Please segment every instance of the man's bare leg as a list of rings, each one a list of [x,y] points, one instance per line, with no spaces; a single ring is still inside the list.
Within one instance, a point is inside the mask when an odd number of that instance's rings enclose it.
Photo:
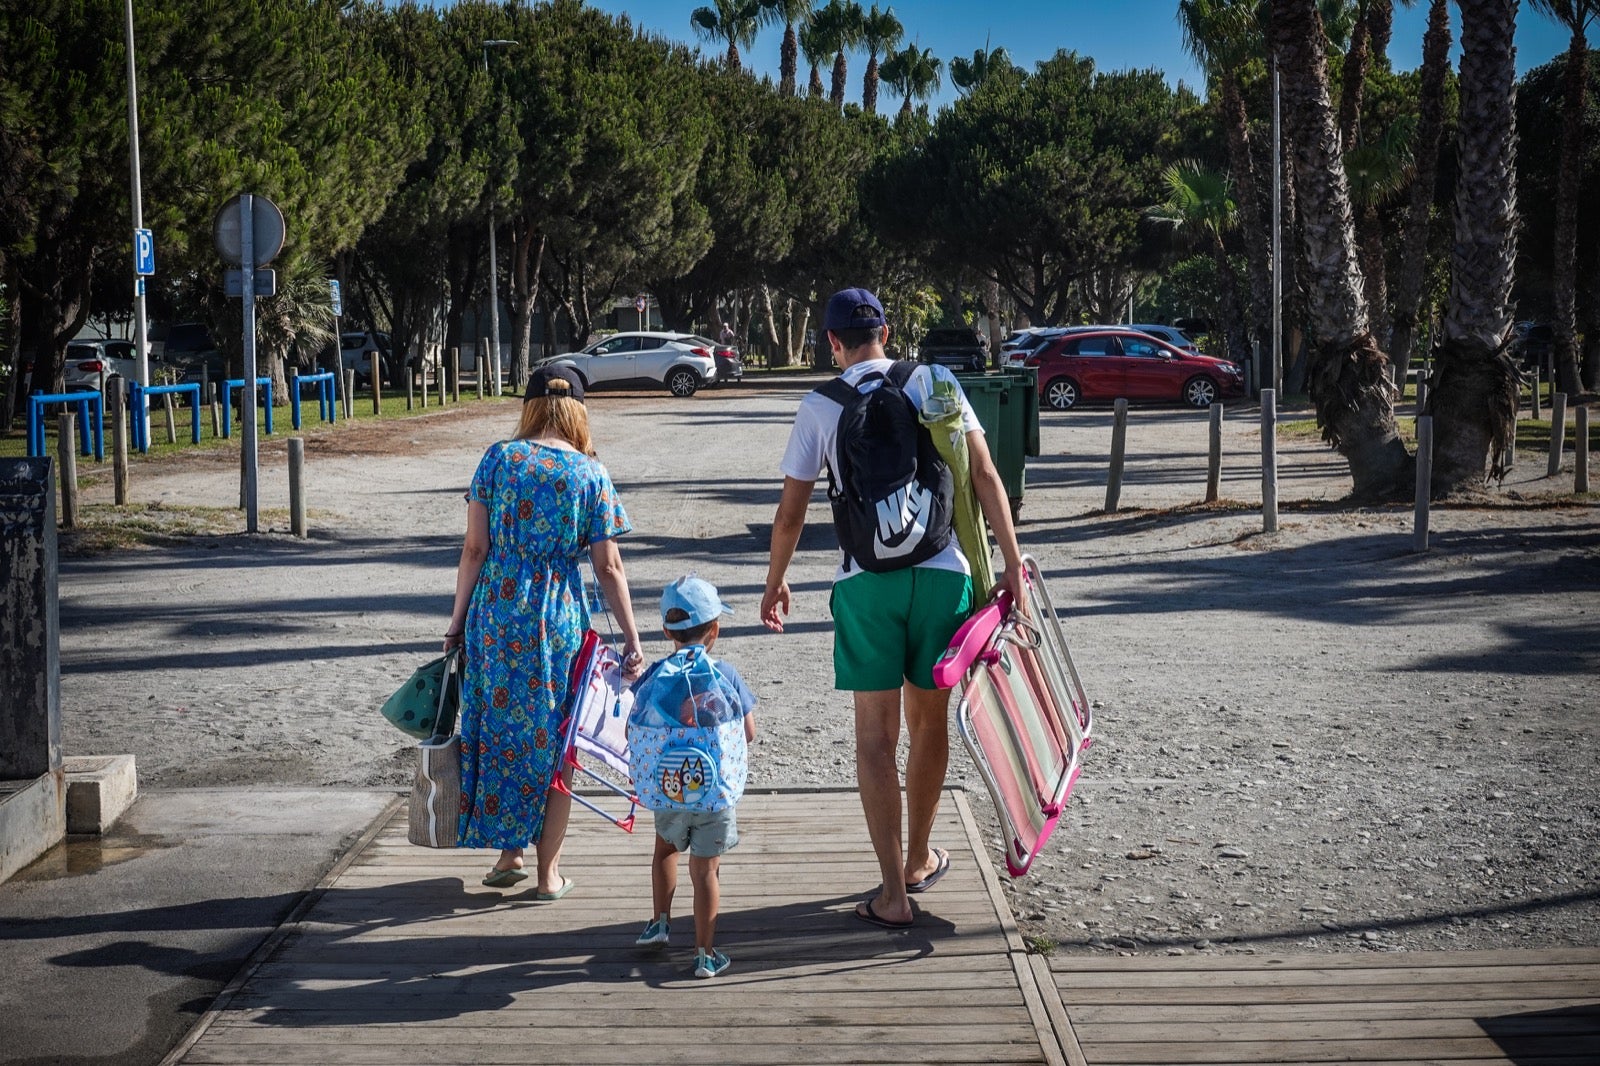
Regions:
[[[929,690],[907,683],[904,687],[905,715],[909,736],[909,750],[905,779],[908,828],[903,876],[905,884],[915,884],[933,873],[939,864],[930,847],[930,837],[946,781],[949,753],[948,714],[949,690]]]
[[[880,865],[882,888],[869,905],[877,917],[892,922],[910,922],[912,913],[905,887],[901,828],[902,818],[901,789],[896,757],[900,726],[900,690],[854,692],[856,722],[857,770],[858,786],[870,838]]]

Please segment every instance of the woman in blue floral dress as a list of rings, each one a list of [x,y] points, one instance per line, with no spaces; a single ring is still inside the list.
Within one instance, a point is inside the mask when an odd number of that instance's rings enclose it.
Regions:
[[[580,378],[565,368],[543,368],[530,378],[516,437],[490,446],[479,464],[468,495],[468,527],[459,567],[453,615],[445,635],[445,649],[465,645],[465,668],[459,727],[462,743],[462,791],[459,847],[500,848],[501,854],[483,884],[504,888],[526,879],[523,850],[532,842],[537,853],[536,899],[560,899],[574,884],[558,870],[571,799],[549,788],[562,752],[560,735],[572,664],[589,621],[578,564],[585,551],[622,631],[625,675],[636,677],[643,664],[627,583],[614,537],[631,528],[607,471],[593,456]]]

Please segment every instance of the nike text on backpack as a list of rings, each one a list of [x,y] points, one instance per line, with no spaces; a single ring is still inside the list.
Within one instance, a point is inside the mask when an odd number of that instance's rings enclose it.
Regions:
[[[836,441],[837,468],[829,464],[829,497],[840,545],[853,564],[866,571],[885,572],[906,568],[930,559],[944,549],[952,537],[953,474],[938,453],[905,388],[918,365],[904,360],[895,362],[887,374],[868,374],[858,385],[877,384],[865,393],[838,377],[819,387],[818,392],[841,406]]]

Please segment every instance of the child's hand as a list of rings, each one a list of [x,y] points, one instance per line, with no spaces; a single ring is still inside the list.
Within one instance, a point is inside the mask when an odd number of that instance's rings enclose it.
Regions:
[[[642,674],[644,665],[644,657],[636,645],[626,645],[622,658],[622,675],[624,680],[631,682],[635,680]]]

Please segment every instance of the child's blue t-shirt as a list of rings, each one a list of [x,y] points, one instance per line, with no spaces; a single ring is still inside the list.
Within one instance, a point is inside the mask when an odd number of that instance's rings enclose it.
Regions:
[[[742,719],[754,710],[757,699],[731,664],[712,659],[702,644],[687,645],[649,668],[631,687],[635,697],[630,723],[652,728],[670,728],[684,726],[710,727]]]

